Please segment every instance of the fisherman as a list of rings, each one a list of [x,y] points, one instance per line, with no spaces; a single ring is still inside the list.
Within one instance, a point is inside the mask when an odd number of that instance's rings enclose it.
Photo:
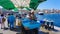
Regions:
[[[34,13],[34,10],[30,10],[32,11],[29,13],[29,18],[31,21],[32,24],[34,22],[37,21],[37,19]]]
[[[35,14],[34,15],[34,10],[31,10],[31,14],[29,14],[31,20],[37,20]]]
[[[37,21],[36,17],[34,13],[34,10],[30,10],[32,11],[28,13],[30,14],[27,15],[27,17],[30,21],[31,23],[29,24],[35,24],[33,23]],[[38,28],[35,28],[30,30],[30,29],[25,27],[25,31],[24,29],[25,34],[38,34]]]

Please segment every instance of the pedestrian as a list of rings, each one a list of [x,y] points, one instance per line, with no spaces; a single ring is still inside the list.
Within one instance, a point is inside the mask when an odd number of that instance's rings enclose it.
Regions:
[[[14,29],[15,17],[13,14],[10,14],[8,18],[8,19],[10,26],[10,30],[13,30]]]
[[[9,18],[10,14],[7,14],[7,16],[8,26],[9,28],[10,23],[9,22]]]
[[[18,16],[16,16],[16,27],[18,27],[18,20],[19,22]]]
[[[5,18],[5,22],[4,25],[5,23],[5,28],[3,29],[8,29],[8,24],[7,15],[3,18]]]
[[[16,29],[19,30],[20,30],[21,25],[21,21],[17,15],[16,18]]]
[[[0,28],[4,29],[4,27],[5,23],[4,25],[5,19],[3,14],[1,14],[2,20],[1,26],[3,27]]]

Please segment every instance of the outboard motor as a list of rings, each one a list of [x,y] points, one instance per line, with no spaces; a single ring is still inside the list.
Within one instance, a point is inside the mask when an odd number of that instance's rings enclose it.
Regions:
[[[47,20],[45,23],[45,29],[49,29],[49,22]]]
[[[45,26],[45,22],[47,21],[41,20],[40,19],[41,26],[44,27]]]
[[[54,28],[54,26],[53,21],[47,21],[47,29],[49,30],[53,30]]]
[[[51,21],[51,28],[53,31],[54,27],[54,23],[55,22]]]

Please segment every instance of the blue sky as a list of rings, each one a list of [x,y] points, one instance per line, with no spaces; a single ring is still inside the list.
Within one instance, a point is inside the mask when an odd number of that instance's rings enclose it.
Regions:
[[[48,0],[39,4],[38,9],[54,9],[52,8],[56,9],[60,9],[60,0]]]

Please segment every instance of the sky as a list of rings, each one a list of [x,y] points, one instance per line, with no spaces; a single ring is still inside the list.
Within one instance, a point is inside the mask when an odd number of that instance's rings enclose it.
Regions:
[[[36,8],[38,9],[60,9],[60,0],[49,0],[45,1],[39,4],[40,5]]]

